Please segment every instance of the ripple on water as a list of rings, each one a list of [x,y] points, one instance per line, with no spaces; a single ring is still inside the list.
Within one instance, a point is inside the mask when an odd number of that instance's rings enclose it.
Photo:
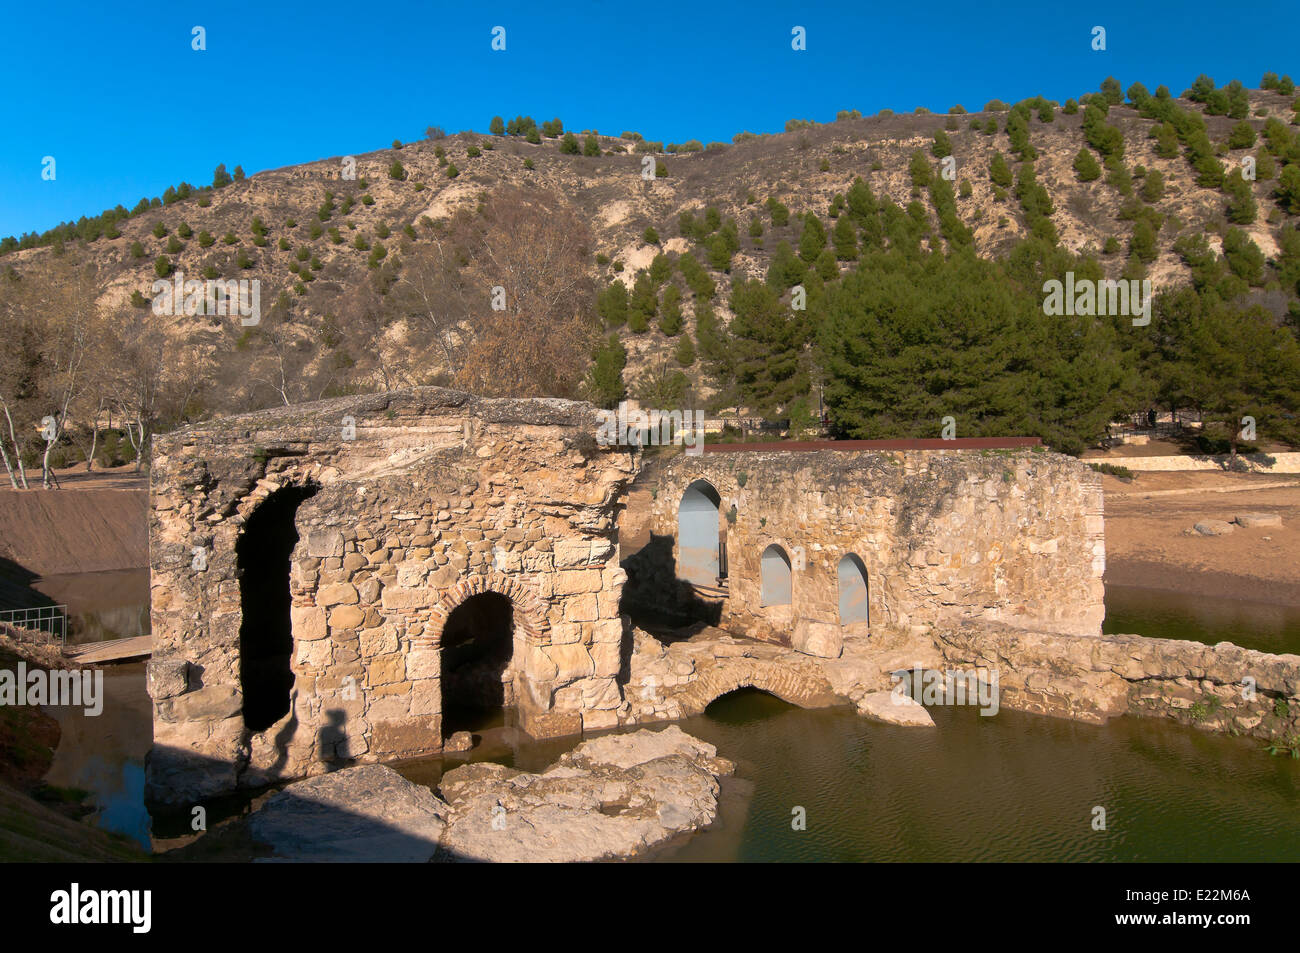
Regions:
[[[683,729],[715,744],[721,754],[738,762],[738,777],[753,784],[747,804],[723,807],[718,826],[699,834],[663,859],[774,861],[1110,861],[1291,860],[1300,848],[1300,762],[1266,756],[1255,741],[1209,735],[1168,723],[1122,717],[1100,727],[1004,710],[985,718],[974,709],[932,708],[937,729],[901,728],[869,722],[847,708],[804,712],[760,692],[738,692],[717,701],[705,714],[682,723]],[[792,808],[806,808],[807,830],[791,830]],[[1094,807],[1106,810],[1106,830],[1093,830]]]

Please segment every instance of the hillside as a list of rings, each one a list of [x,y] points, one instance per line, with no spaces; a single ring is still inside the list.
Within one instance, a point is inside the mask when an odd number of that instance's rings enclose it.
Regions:
[[[263,172],[117,220],[116,237],[12,251],[0,258],[2,296],[41,284],[58,287],[86,263],[96,270],[88,286],[108,322],[137,330],[114,345],[119,356],[143,338],[162,342],[158,368],[185,379],[158,390],[141,415],[160,428],[185,418],[404,383],[466,383],[451,349],[469,342],[499,282],[516,309],[518,276],[505,267],[498,282],[477,264],[497,260],[491,235],[471,222],[492,196],[528,196],[552,218],[563,209],[585,266],[564,288],[574,310],[591,317],[600,291],[616,280],[633,290],[637,275],[660,255],[696,254],[716,287],[711,306],[724,327],[731,323],[730,292],[742,278],[764,278],[782,241],[797,249],[808,212],[823,222],[828,249],[854,179],[862,179],[878,203],[894,202],[917,222],[921,250],[947,250],[955,241],[938,189],[916,186],[918,151],[937,180],[948,148],[956,164],[949,198],[979,257],[999,260],[1037,230],[1018,186],[991,182],[990,166],[998,152],[1018,179],[1026,165],[1004,109],[981,112],[847,118],[674,155],[630,138],[596,137],[600,155],[568,154],[561,138],[461,133],[355,156],[355,179],[343,178],[343,156]],[[1281,319],[1297,294],[1277,268],[1280,235],[1295,230],[1300,204],[1279,181],[1294,143],[1264,139],[1268,122],[1294,138],[1295,96],[1272,89],[1244,91],[1246,119],[1210,114],[1206,102],[1172,99],[1178,109],[1200,118],[1224,176],[1206,175],[1189,134],[1172,150],[1156,136],[1161,123],[1130,103],[1108,105],[1104,122],[1122,137],[1122,156],[1090,182],[1075,169],[1080,150],[1105,158],[1084,128],[1085,108],[1035,102],[1027,112],[1033,175],[1050,199],[1050,226],[1062,250],[1095,259],[1108,277],[1149,276],[1157,290],[1188,284],[1195,276],[1179,238],[1204,234],[1213,255],[1222,255],[1231,179],[1245,156],[1255,157],[1261,172],[1246,188],[1259,211],[1239,226],[1268,263],[1246,293]],[[697,282],[680,287],[681,334],[607,321],[627,348],[626,382],[655,369],[683,370],[697,401],[719,390],[698,350]],[[262,323],[250,329],[231,317],[154,315],[147,306],[158,275],[260,280]],[[447,299],[449,316],[419,325],[408,317],[411,297],[389,296],[421,259],[435,278],[448,260],[468,262],[464,280],[420,285],[429,311]],[[731,219],[735,254],[714,260],[708,242]],[[819,263],[824,280],[854,269],[856,254],[839,254]],[[556,327],[585,366],[595,338]],[[706,209],[717,209],[714,228],[683,237],[682,215],[703,220]],[[1153,225],[1154,245],[1140,256],[1134,229]],[[556,376],[555,390],[575,390],[577,371]],[[648,181],[641,175],[646,157],[660,172]],[[854,226],[853,248],[869,239]],[[1243,146],[1242,121],[1255,133]],[[666,285],[662,273],[654,281],[655,296]],[[563,363],[559,351],[537,359]],[[680,351],[683,334],[695,345]]]

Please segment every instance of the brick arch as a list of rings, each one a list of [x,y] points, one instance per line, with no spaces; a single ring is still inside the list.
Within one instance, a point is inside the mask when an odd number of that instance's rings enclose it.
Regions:
[[[802,708],[826,707],[843,701],[832,689],[825,677],[786,663],[748,658],[723,658],[702,671],[676,695],[684,717],[700,714],[716,699],[737,689],[753,688],[765,691],[789,703]]]
[[[514,624],[517,632],[528,645],[549,644],[549,625],[542,602],[535,592],[521,581],[494,570],[469,574],[447,591],[431,609],[431,618],[420,641],[427,645],[440,645],[444,627],[452,611],[472,596],[487,592],[493,592],[509,598],[514,610]]]

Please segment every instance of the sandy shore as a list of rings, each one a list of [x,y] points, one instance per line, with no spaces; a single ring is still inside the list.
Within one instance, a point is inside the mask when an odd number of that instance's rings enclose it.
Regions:
[[[1217,599],[1230,598],[1300,607],[1300,477],[1209,472],[1145,473],[1130,482],[1104,476],[1107,562],[1106,583],[1164,590]],[[1282,517],[1282,527],[1238,528],[1228,535],[1213,537],[1185,533],[1198,521],[1209,519],[1231,521],[1238,513],[1267,512]]]

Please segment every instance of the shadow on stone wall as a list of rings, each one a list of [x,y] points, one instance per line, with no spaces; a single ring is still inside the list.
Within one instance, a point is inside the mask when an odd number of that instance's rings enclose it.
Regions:
[[[698,622],[716,626],[721,618],[723,601],[703,598],[691,584],[679,579],[673,553],[674,539],[671,535],[652,535],[648,544],[620,563],[627,574],[620,604],[620,613],[630,617],[635,624],[642,625],[678,627]]]

